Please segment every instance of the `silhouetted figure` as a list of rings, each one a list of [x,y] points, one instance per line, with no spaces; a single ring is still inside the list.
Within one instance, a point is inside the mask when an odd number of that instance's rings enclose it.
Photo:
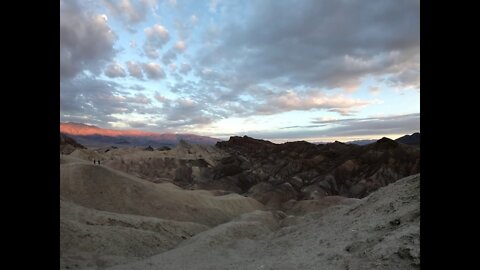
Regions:
[[[98,160],[98,165],[100,165],[100,160]]]
[[[93,158],[93,163],[96,164],[96,160],[94,159]]]

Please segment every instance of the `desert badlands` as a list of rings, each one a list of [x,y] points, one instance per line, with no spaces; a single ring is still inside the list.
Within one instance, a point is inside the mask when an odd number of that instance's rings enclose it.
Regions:
[[[301,142],[278,144],[246,137],[233,137],[228,141],[210,145],[193,145],[183,141],[173,148],[117,147],[85,147],[61,134],[60,179],[60,269],[286,269],[420,269],[420,197],[419,148],[384,138],[370,145],[360,146],[338,143],[318,145]],[[94,159],[101,161],[100,165],[92,163]]]

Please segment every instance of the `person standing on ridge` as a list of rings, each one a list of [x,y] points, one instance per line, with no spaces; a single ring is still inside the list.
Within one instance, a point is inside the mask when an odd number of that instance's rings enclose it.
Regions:
[[[93,158],[93,163],[96,164],[96,160],[94,159]]]

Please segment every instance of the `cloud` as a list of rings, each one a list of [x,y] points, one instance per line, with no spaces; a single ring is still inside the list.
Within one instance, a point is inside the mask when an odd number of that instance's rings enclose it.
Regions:
[[[186,49],[186,43],[183,41],[179,41],[175,43],[174,48],[179,52],[184,52]]]
[[[334,120],[321,120],[311,121],[315,125],[288,127],[284,127],[279,131],[269,131],[247,132],[246,135],[259,138],[287,140],[300,140],[306,138],[352,138],[366,136],[375,137],[379,138],[393,134],[411,134],[420,131],[420,113],[391,116],[362,118],[353,118]]]
[[[102,126],[118,127],[127,125],[140,128],[147,126],[138,125],[137,121],[132,121],[132,114],[135,114],[134,119],[138,119],[137,115],[142,115],[146,122],[149,126],[161,131],[174,129],[179,130],[184,130],[212,123],[215,119],[204,107],[201,103],[185,98],[169,99],[156,92],[154,98],[161,103],[161,106],[155,106],[151,98],[142,93],[137,93],[132,95],[125,91],[122,85],[111,81],[103,80],[91,76],[81,75],[74,79],[61,82],[60,103],[60,107],[61,121],[71,121],[95,124]],[[132,87],[126,87],[125,89],[129,89]]]
[[[282,127],[279,129],[291,129],[306,128],[315,128],[325,126],[327,125],[307,125],[305,126],[292,126]]]
[[[148,126],[145,122],[141,121],[128,121],[127,123],[130,127],[135,129],[144,128]]]
[[[198,17],[194,14],[190,16],[190,21],[192,24],[196,24],[198,20]]]
[[[109,26],[107,16],[100,14],[92,14],[83,10],[81,6],[75,1],[61,1],[60,10],[60,73],[61,79],[65,79],[72,78],[84,70],[88,70],[95,74],[99,74],[103,66],[112,60],[116,53],[113,47],[117,37],[113,31]]]
[[[151,104],[151,99],[147,97],[143,94],[142,93],[138,93],[133,96],[125,97],[125,102],[131,103],[142,104],[146,105],[147,104]]]
[[[418,0],[396,1],[376,0],[367,4],[362,1],[339,1],[335,0],[319,1],[314,0],[296,1],[272,1],[252,1],[250,6],[237,8],[228,12],[238,15],[219,29],[219,34],[222,38],[217,45],[206,44],[203,49],[204,55],[198,60],[203,68],[222,70],[231,76],[242,76],[249,86],[264,83],[276,83],[277,79],[283,84],[290,87],[345,88],[351,90],[358,86],[363,78],[368,75],[378,78],[385,76],[398,77],[409,69],[418,70],[419,44],[419,4]]]
[[[210,124],[213,120],[208,114],[205,110],[204,106],[200,103],[191,99],[185,98],[178,98],[180,99],[173,100],[165,99],[163,108],[163,112],[165,115],[165,120],[169,121],[173,124],[184,125]],[[157,97],[157,101],[160,98],[162,97]]]
[[[316,90],[292,91],[294,90],[282,91],[273,91],[268,88],[257,87],[250,89],[247,96],[240,95],[235,91],[231,89],[226,89],[216,86],[215,84],[211,85],[189,81],[173,84],[169,90],[173,93],[180,95],[185,95],[196,103],[209,105],[203,107],[203,111],[208,114],[210,118],[217,120],[230,117],[241,117],[261,115],[271,115],[285,112],[296,111],[320,111],[322,110],[335,111],[343,115],[351,115],[367,105],[377,102],[377,100],[364,100],[352,98],[342,94],[326,94],[322,91]],[[210,73],[206,69],[203,73]],[[218,76],[215,74],[209,74],[212,76]]]
[[[171,48],[166,51],[162,57],[162,61],[165,65],[169,65],[171,63],[176,59],[177,59],[178,54],[185,52],[186,48],[186,43],[183,41],[177,41]]]
[[[109,78],[124,77],[126,76],[126,72],[125,71],[120,65],[116,63],[111,63],[113,64],[109,64],[104,72],[106,76],[111,77]]]
[[[142,0],[138,1],[122,0],[103,0],[104,5],[105,5],[111,14],[123,21],[128,28],[130,28],[134,25],[139,23],[145,20],[148,8],[154,5],[154,1]]]
[[[143,70],[149,79],[157,80],[160,79],[165,78],[165,74],[160,65],[152,62],[148,63],[146,63],[142,64],[142,66]]]
[[[381,91],[381,89],[379,87],[375,86],[372,87],[371,88],[370,86],[369,91],[372,95],[377,96]]]
[[[67,115],[78,118],[87,117],[91,121],[102,123],[109,122],[116,119],[112,114],[125,112],[129,110],[127,106],[125,106],[121,97],[124,93],[119,90],[119,85],[115,83],[86,76],[80,76],[71,80],[60,82],[60,109],[61,115]]]
[[[131,76],[132,76],[139,79],[143,79],[143,74],[141,65],[133,61],[128,61],[126,62],[128,71],[130,75]]]
[[[224,5],[218,16],[226,22],[221,25],[210,24],[200,36],[204,43],[194,58],[176,68],[181,75],[193,71],[193,75],[199,79],[195,82],[187,80],[178,81],[170,86],[170,91],[206,105],[205,111],[215,119],[235,116],[240,117],[256,115],[276,114],[291,111],[326,110],[345,116],[351,116],[370,104],[379,100],[364,100],[351,97],[350,92],[355,90],[368,75],[384,83],[401,87],[415,84],[414,71],[419,71],[419,6],[415,1],[391,2],[379,1],[366,5],[360,1],[351,1],[348,5],[341,1],[265,1],[249,2],[247,6],[234,4]],[[170,49],[162,56],[163,63],[169,64],[179,56]],[[344,94],[329,94],[329,92],[339,93],[343,88]],[[372,11],[373,4],[377,8]]]
[[[72,121],[82,119],[88,119],[88,121],[104,125],[109,122],[113,123],[121,120],[116,115],[136,113],[143,114],[153,114],[157,112],[156,108],[151,106],[151,99],[141,93],[137,93],[131,96],[128,92],[122,90],[122,85],[111,81],[103,80],[90,76],[81,75],[73,79],[61,82],[60,85],[60,113],[65,121]]]
[[[210,0],[208,5],[209,9],[210,12],[215,13],[217,9],[217,6],[219,1],[217,0]]]
[[[152,43],[161,44],[162,44],[169,40],[169,35],[168,31],[164,26],[157,24],[153,26],[145,29],[144,31],[147,37]]]
[[[169,41],[170,37],[168,30],[163,26],[159,24],[156,24],[151,27],[144,28],[144,32],[147,37],[143,46],[144,51],[147,57],[154,59],[159,57],[158,53],[158,49],[160,49],[163,45]]]
[[[146,89],[145,87],[137,84],[130,86],[129,89],[134,90],[141,91]]]
[[[177,4],[177,0],[168,0],[169,4],[172,6],[176,6]]]
[[[356,118],[334,119],[326,119],[322,118],[313,120],[312,123],[319,124],[337,124],[339,123],[344,124],[348,124],[356,122],[375,121],[395,121],[403,119],[417,118],[421,117],[419,113],[414,113],[412,114],[397,115],[389,116],[368,117],[366,118]]]
[[[284,93],[279,95],[274,95],[266,99],[261,103],[256,106],[255,111],[260,114],[272,114],[289,111],[298,110],[310,110],[317,109],[315,110],[325,109],[331,111],[337,112],[343,115],[349,115],[353,112],[367,105],[372,103],[372,101],[361,100],[350,98],[340,94],[334,95],[327,95],[319,91],[313,91],[301,93],[302,92],[289,90]]]
[[[215,119],[206,109],[202,104],[191,99],[186,98],[170,99],[162,95],[158,92],[155,92],[154,98],[163,105],[157,111],[162,115],[162,119],[156,122],[157,128],[168,129],[174,128],[178,129],[196,127],[206,125],[212,123]]]
[[[162,103],[166,103],[171,101],[171,100],[161,95],[160,93],[156,92],[154,96],[154,97],[158,102]]]
[[[419,90],[420,88],[420,73],[419,68],[406,68],[408,69],[403,69],[398,72],[393,74],[392,76],[387,79],[387,83],[389,83],[391,87],[392,86],[398,89],[409,88],[411,88]]]
[[[180,73],[185,75],[189,73],[192,69],[190,65],[186,63],[182,63],[180,67],[179,73],[180,71]]]
[[[170,64],[171,62],[177,58],[177,54],[175,50],[172,48],[171,48],[164,54],[162,58],[162,62],[166,65]]]
[[[415,113],[413,114],[409,114],[392,116],[376,117],[353,119],[343,120],[330,122],[330,124],[334,124],[337,126],[325,131],[325,135],[338,136],[350,136],[382,134],[409,134],[420,130],[420,113]],[[326,123],[323,121],[312,121],[312,123],[318,123],[316,124]]]

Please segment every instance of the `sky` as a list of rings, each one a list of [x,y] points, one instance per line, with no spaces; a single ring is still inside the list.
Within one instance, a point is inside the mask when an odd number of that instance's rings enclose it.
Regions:
[[[248,136],[278,142],[304,140],[315,142],[347,141],[387,137],[394,138],[420,131],[420,67],[419,0],[250,0],[244,1],[222,0],[102,0],[92,1],[60,0],[60,121],[82,123],[115,129],[134,129],[164,133],[189,133],[227,139],[231,136]]]

